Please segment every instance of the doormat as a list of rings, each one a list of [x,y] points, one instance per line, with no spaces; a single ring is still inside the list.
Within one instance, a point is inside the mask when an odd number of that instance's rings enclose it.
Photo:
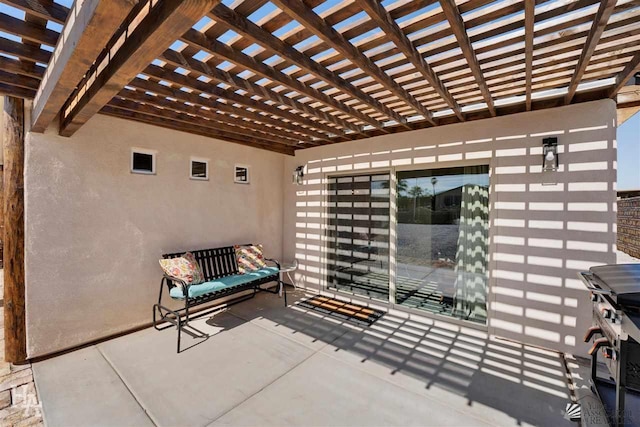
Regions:
[[[368,326],[372,324],[381,317],[385,312],[360,305],[346,302],[331,298],[318,295],[299,302],[298,305],[336,318],[354,323],[363,326]]]

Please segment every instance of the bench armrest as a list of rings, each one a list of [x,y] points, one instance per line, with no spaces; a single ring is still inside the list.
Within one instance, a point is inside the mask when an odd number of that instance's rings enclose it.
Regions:
[[[188,291],[189,285],[183,280],[172,277],[166,274],[163,274],[163,279],[167,281],[167,285],[172,282],[176,282],[176,283],[181,285],[184,297],[186,298],[188,295]]]
[[[275,263],[279,271],[281,269],[281,265],[280,265],[279,261],[278,261],[274,259],[265,258],[265,261],[267,261]]]

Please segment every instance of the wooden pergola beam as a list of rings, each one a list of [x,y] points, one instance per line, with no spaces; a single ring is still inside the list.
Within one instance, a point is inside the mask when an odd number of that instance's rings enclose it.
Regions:
[[[372,61],[345,38],[342,34],[337,31],[322,18],[302,2],[298,0],[272,0],[274,4],[320,38],[328,45],[333,48],[356,65],[394,95],[414,109],[433,125],[437,125],[431,112],[393,79],[383,71]],[[399,124],[410,129],[405,119]]]
[[[58,33],[52,30],[36,25],[33,23],[12,17],[3,13],[0,13],[0,30],[6,33],[12,34],[22,38],[22,39],[54,47],[58,39]]]
[[[9,96],[5,96],[4,100],[3,123],[3,204],[4,224],[3,247],[4,282],[4,329],[5,349],[4,360],[13,363],[22,363],[27,359],[26,346],[25,286],[24,249],[24,100]]]
[[[203,107],[252,120],[258,125],[270,125],[273,127],[278,127],[288,133],[293,138],[307,141],[311,140],[308,129],[274,118],[269,115],[264,115],[260,114],[256,111],[252,111],[232,105],[233,103],[226,103],[218,102],[215,97],[207,98],[198,95],[196,90],[193,94],[175,88],[162,85],[154,81],[136,78],[128,85],[139,91],[147,91],[158,95],[175,99],[181,102],[188,102],[198,106]]]
[[[413,65],[416,69],[427,81],[461,121],[465,120],[460,107],[454,98],[449,92],[435,72],[422,56],[418,50],[400,28],[396,22],[378,0],[358,0],[356,1],[393,42]]]
[[[182,34],[206,14],[219,0],[164,0],[155,4],[148,13],[122,43],[105,67],[87,87],[85,91],[75,99],[70,99],[65,106],[61,114],[60,135],[69,137],[105,105],[131,80],[163,51],[174,42],[177,34]]]
[[[42,49],[36,46],[28,45],[1,37],[0,38],[0,52],[9,55],[17,57],[22,60],[27,61],[44,63],[48,63],[51,55],[48,51]]]
[[[380,123],[369,116],[331,97],[316,89],[306,85],[298,80],[287,75],[266,64],[255,59],[217,40],[209,38],[204,34],[194,29],[190,29],[181,38],[181,40],[218,57],[234,63],[261,76],[281,84],[303,95],[305,95],[334,109],[376,127],[382,127]],[[357,132],[362,132],[360,125],[344,122],[349,130]]]
[[[615,7],[617,0],[601,0],[599,8],[596,14],[589,32],[580,57],[576,66],[575,71],[568,87],[568,91],[565,97],[565,104],[570,104],[575,94],[585,72],[602,34],[606,27],[609,19]]]
[[[466,30],[465,24],[463,20],[460,12],[454,0],[439,0],[445,16],[457,41],[459,46],[473,76],[476,82],[489,111],[492,117],[496,117],[496,112],[493,100],[474,50]]]
[[[354,125],[326,112],[312,107],[306,103],[301,102],[249,81],[238,76],[220,69],[214,66],[210,66],[206,63],[172,50],[166,50],[159,58],[177,67],[181,67],[195,73],[232,86],[264,99],[293,109],[308,115],[309,117],[300,116],[286,112],[288,120],[308,125],[331,134],[340,134],[341,130],[324,123],[332,123],[343,128],[349,128]],[[324,121],[311,120],[312,117]],[[321,138],[328,138],[322,134]]]
[[[404,120],[400,115],[377,100],[318,63],[309,57],[241,15],[223,4],[219,4],[208,14],[218,22],[223,23],[236,32],[272,51],[306,71],[315,75],[334,87],[391,119],[400,123]]]
[[[5,70],[5,71],[25,76],[33,77],[41,80],[45,73],[46,69],[45,67],[35,64],[31,63],[27,63],[14,59],[0,56],[0,70]]]
[[[202,116],[193,117],[184,112],[178,112],[170,109],[160,108],[155,105],[146,103],[147,104],[115,97],[107,105],[112,107],[148,115],[164,119],[169,119],[174,121],[188,124],[192,124],[209,128],[211,137],[217,137],[234,136],[237,138],[251,138],[264,143],[269,144],[292,146],[297,146],[297,143],[284,140],[275,136],[269,135],[263,132],[257,132],[217,121],[210,120]]]
[[[107,105],[101,109],[100,113],[116,117],[166,128],[207,137],[211,137],[211,129],[193,124],[181,123],[168,118],[161,118],[137,112],[115,108]],[[218,138],[231,142],[255,148],[259,148],[284,154],[290,155],[294,155],[294,149],[288,146],[268,144],[253,138],[244,137],[240,138],[234,135],[227,134],[223,136],[219,132]]]
[[[616,81],[614,85],[610,90],[608,94],[609,98],[615,99],[615,98],[618,93],[635,74],[640,71],[640,53],[637,53],[625,67],[616,77]]]
[[[155,106],[179,113],[187,113],[225,124],[229,124],[264,133],[288,145],[298,145],[301,140],[301,136],[295,137],[295,134],[291,134],[253,121],[236,117],[235,118],[228,114],[221,114],[217,110],[207,109],[194,105],[189,105],[179,101],[172,101],[160,96],[154,96],[138,90],[132,90],[124,89],[118,95],[118,97],[125,99]]]
[[[3,2],[11,6],[38,17],[47,20],[60,24],[64,24],[67,18],[69,11],[69,9],[64,6],[52,1],[44,0],[3,0]]]
[[[532,87],[533,61],[534,34],[535,12],[535,0],[524,0],[525,4],[525,70],[526,78],[525,76],[526,104],[526,111],[530,111],[532,104]]]
[[[76,2],[58,41],[44,77],[34,100],[31,131],[36,132],[43,132],[53,120],[101,52],[103,48],[138,2],[138,0],[87,0],[83,2]]]
[[[221,88],[215,85],[203,82],[192,77],[183,75],[159,66],[150,65],[142,71],[143,73],[158,80],[163,80],[180,87],[184,87],[204,93],[214,98],[220,98],[225,99],[233,103],[237,103],[246,107],[251,108],[298,123],[308,125],[312,125],[316,122],[309,120],[285,110],[280,109],[275,106],[269,105],[246,96],[235,93],[234,91]],[[327,135],[312,129],[302,127],[291,123],[290,127],[302,133],[321,139],[328,139]],[[284,126],[287,122],[280,122]]]

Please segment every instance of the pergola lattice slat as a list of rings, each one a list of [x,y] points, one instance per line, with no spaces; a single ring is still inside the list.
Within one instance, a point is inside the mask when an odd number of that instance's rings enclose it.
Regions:
[[[378,66],[362,53],[341,34],[328,24],[312,10],[305,7],[303,3],[295,0],[273,0],[273,3],[311,30],[319,37],[341,54],[352,62],[392,93],[412,107],[428,121],[433,125],[437,125],[430,110],[428,110],[388,75],[381,70]],[[399,124],[408,126],[405,119]]]
[[[492,116],[496,115],[494,104],[491,93],[488,88],[481,68],[466,30],[465,24],[454,0],[440,0],[443,11],[451,27],[451,29],[466,60],[470,70],[473,75]]]
[[[267,15],[267,0],[237,2],[235,6],[212,4],[190,17],[183,29],[166,36],[161,25],[148,31],[161,39],[154,54],[127,71],[127,78],[116,79],[98,104],[113,102],[103,113],[151,124],[167,121],[167,127],[201,135],[218,126],[216,137],[236,142],[244,136],[252,137],[251,145],[280,152],[377,135],[562,105],[607,97],[621,100],[617,93],[638,70],[640,59],[640,0],[469,0],[465,2],[404,0],[382,4],[369,0],[330,4],[322,0],[274,0]],[[50,0],[0,0],[25,15],[0,11],[0,54],[0,92],[32,99],[56,70],[49,62],[54,56],[48,49],[59,41],[57,25],[65,23],[70,10]],[[76,71],[88,77],[72,84],[72,90],[89,92],[108,48],[126,64],[137,49],[129,46],[129,51],[113,48],[114,40],[96,42],[95,50],[102,50],[94,64],[82,63]],[[117,0],[165,7],[173,0]],[[73,93],[62,106],[68,113],[81,97]],[[539,92],[564,89],[551,98],[536,99]],[[203,17],[210,17],[204,28],[192,26]],[[121,24],[127,26],[135,18],[130,14]],[[583,82],[597,83],[592,89]]]
[[[460,107],[428,63],[424,59],[415,47],[402,31],[397,24],[380,3],[375,0],[358,0],[358,3],[378,25],[391,39],[432,87],[444,100],[454,113],[461,121],[465,120]]]
[[[381,103],[377,100],[317,63],[312,59],[284,42],[224,5],[220,4],[211,11],[210,15],[219,22],[223,22],[235,31],[250,39],[255,43],[260,44],[281,56],[286,58],[304,70],[322,79],[343,92],[348,94],[359,101],[372,107],[377,111],[393,120],[400,122],[403,120],[398,114]],[[381,128],[380,124],[370,121],[368,122],[376,127]]]

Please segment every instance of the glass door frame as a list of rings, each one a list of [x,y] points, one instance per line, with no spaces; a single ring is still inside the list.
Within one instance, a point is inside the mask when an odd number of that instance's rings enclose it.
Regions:
[[[328,245],[327,232],[329,209],[328,179],[360,175],[388,173],[390,178],[389,231],[389,290],[388,307],[428,318],[445,321],[457,325],[482,331],[488,331],[492,311],[487,306],[487,323],[483,325],[469,321],[400,305],[396,303],[397,280],[397,173],[406,171],[425,170],[471,166],[489,166],[489,199],[488,203],[489,215],[489,241],[487,249],[489,256],[488,266],[489,276],[487,280],[487,305],[491,300],[491,288],[494,279],[490,273],[494,268],[493,254],[494,250],[493,227],[494,212],[492,208],[494,197],[491,190],[493,170],[493,164],[474,160],[460,160],[439,166],[438,162],[405,165],[377,168],[364,168],[360,170],[350,170],[331,172],[324,172],[322,176],[323,190],[322,205],[322,245],[324,252],[324,258],[321,270],[320,290],[335,295],[348,295],[355,300],[365,303],[374,303],[383,301],[362,296],[357,294],[330,288],[327,280],[328,274]]]
[[[329,198],[328,189],[329,179],[368,175],[389,174],[389,180],[389,253],[388,257],[389,273],[389,294],[387,303],[389,303],[392,308],[395,304],[395,229],[396,225],[394,211],[395,206],[396,180],[394,168],[372,168],[368,169],[344,171],[340,173],[324,173],[322,178],[324,187],[322,200],[324,205],[322,210],[324,219],[322,226],[323,227],[322,234],[324,253],[324,259],[322,275],[323,278],[321,287],[325,291],[338,294],[348,295],[357,299],[374,302],[384,302],[384,300],[369,297],[331,287],[328,281],[328,276],[329,264],[328,259],[329,241],[328,237],[329,209]]]

